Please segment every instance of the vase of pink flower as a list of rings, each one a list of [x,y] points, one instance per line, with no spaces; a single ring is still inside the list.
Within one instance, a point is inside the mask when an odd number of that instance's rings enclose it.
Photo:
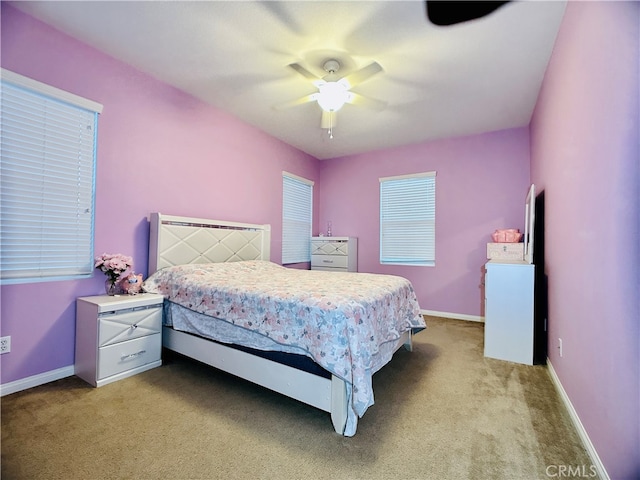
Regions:
[[[119,254],[107,254],[105,253],[95,258],[95,268],[99,269],[106,274],[107,278],[105,282],[105,290],[108,295],[115,295],[119,293],[118,281],[125,272],[132,268],[132,257]]]

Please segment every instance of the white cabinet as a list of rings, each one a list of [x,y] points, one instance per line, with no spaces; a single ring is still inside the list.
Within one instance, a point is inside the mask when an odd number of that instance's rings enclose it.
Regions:
[[[501,261],[491,260],[485,264],[485,334],[484,355],[488,357],[525,364],[532,365],[534,360],[534,278],[535,266],[524,261]]]
[[[161,355],[162,343],[161,336],[163,295],[145,293],[140,295],[100,296],[81,297],[77,299],[76,308],[75,374],[94,386],[98,387],[161,365]]]
[[[357,238],[353,237],[312,237],[311,242],[311,270],[317,270],[355,272],[357,271]]]

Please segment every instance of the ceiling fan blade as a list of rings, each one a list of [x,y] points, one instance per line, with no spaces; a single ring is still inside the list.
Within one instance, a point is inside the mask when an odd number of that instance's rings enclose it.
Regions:
[[[308,95],[292,100],[278,104],[274,105],[273,108],[277,110],[282,110],[303,104],[312,102],[317,100],[317,92],[312,94]]]
[[[339,82],[344,82],[348,83],[347,88],[353,87],[363,82],[379,72],[383,71],[383,69],[377,62],[373,62],[367,66],[360,69],[342,78]]]
[[[463,0],[457,1],[435,0],[426,0],[427,17],[433,24],[441,26],[446,26],[480,18],[485,16],[491,13],[510,1],[469,1]]]
[[[323,110],[322,112],[321,123],[321,128],[326,129],[332,129],[336,124],[336,113],[335,111],[331,112]]]
[[[315,75],[298,63],[293,63],[288,65],[289,67],[293,69],[301,75],[306,78],[315,81],[321,79],[316,75]]]
[[[350,99],[347,103],[372,109],[378,111],[385,109],[388,103],[386,102],[361,95],[354,92],[350,92]]]

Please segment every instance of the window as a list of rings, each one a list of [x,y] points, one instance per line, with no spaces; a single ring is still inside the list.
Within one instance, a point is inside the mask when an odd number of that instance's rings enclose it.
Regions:
[[[435,172],[427,172],[418,174],[394,177],[380,178],[380,264],[435,266]]]
[[[282,264],[305,262],[310,262],[310,241],[312,229],[313,182],[283,171],[283,227],[282,250]]]
[[[86,277],[93,275],[94,204],[97,119],[103,106],[69,93],[2,69],[0,108],[1,113],[0,188],[0,276],[2,284]]]

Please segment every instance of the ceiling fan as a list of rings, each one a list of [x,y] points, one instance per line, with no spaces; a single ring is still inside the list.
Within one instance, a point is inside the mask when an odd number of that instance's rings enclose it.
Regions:
[[[455,1],[445,0],[425,0],[426,10],[428,19],[434,24],[440,26],[447,26],[481,18],[490,14],[510,1],[497,1],[459,0]]]
[[[376,61],[343,77],[338,76],[341,65],[339,61],[331,58],[324,61],[322,67],[327,74],[321,78],[317,76],[298,63],[293,63],[288,66],[310,81],[319,91],[278,105],[274,108],[281,109],[316,101],[322,110],[321,123],[321,128],[328,130],[329,137],[333,139],[333,128],[336,122],[336,112],[342,108],[345,103],[368,107],[378,110],[382,109],[386,106],[386,102],[366,97],[350,90],[352,88],[369,79],[376,74],[384,70]]]

